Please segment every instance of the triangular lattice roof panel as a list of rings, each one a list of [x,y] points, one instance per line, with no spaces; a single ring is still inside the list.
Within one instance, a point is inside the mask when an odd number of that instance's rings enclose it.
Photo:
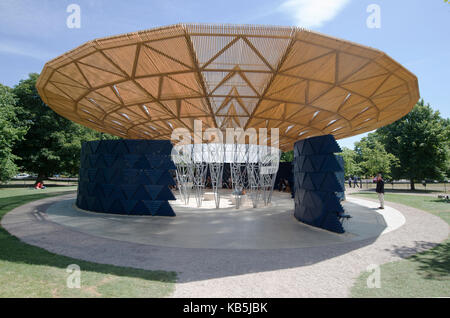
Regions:
[[[174,128],[183,127],[192,131],[194,118],[204,121],[203,128],[216,127],[222,129],[229,127],[254,128],[280,128],[280,149],[291,150],[294,142],[308,137],[332,134],[338,139],[360,134],[391,123],[407,114],[419,98],[418,80],[414,75],[381,51],[295,27],[231,25],[179,24],[154,29],[94,40],[64,54],[46,64],[37,83],[37,88],[42,99],[58,114],[96,130],[131,139],[169,139]]]

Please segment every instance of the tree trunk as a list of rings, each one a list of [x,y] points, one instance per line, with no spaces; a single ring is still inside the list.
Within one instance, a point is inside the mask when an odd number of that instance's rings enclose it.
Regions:
[[[410,182],[411,191],[414,191],[415,190],[415,186],[414,179],[413,180],[411,177]]]
[[[39,172],[37,178],[36,178],[34,186],[38,185],[36,184],[43,181],[46,179],[46,178],[45,174],[43,172]]]

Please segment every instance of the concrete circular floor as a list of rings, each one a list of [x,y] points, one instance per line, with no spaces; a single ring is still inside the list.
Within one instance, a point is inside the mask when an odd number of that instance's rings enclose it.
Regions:
[[[137,243],[117,237],[118,221],[105,220],[116,224],[115,229],[103,228],[103,236],[111,230],[115,238],[102,237],[83,232],[79,228],[54,222],[55,218],[79,221],[86,232],[88,220],[94,221],[93,216],[73,217],[56,212],[51,210],[66,203],[71,208],[75,194],[43,199],[26,204],[11,211],[3,217],[1,224],[10,233],[26,243],[43,248],[51,252],[86,261],[152,270],[174,271],[178,275],[174,297],[347,297],[356,278],[371,265],[392,262],[430,248],[448,238],[449,225],[438,217],[423,211],[391,202],[386,203],[390,209],[376,212],[377,202],[349,196],[345,207],[365,210],[360,218],[350,221],[347,229],[352,232],[351,225],[358,225],[376,229],[372,234],[359,233],[369,238],[355,239],[358,233],[347,234],[342,241],[331,241],[343,238],[338,235],[305,226],[289,216],[292,212],[280,212],[274,200],[276,214],[270,214],[270,210],[263,212],[261,219],[269,219],[272,230],[276,219],[283,224],[289,221],[290,227],[326,237],[324,244],[303,245],[292,248],[261,248],[249,249],[235,248],[196,248],[161,246],[144,243]],[[239,214],[229,211],[232,217],[255,217],[254,212]],[[134,222],[140,219],[147,222],[150,218],[122,217]],[[271,233],[261,233],[265,228],[247,227],[270,237]],[[379,221],[381,226],[372,226],[374,214]],[[168,221],[184,220],[178,211],[179,216]],[[95,215],[96,218],[109,219],[108,215]],[[398,220],[390,220],[392,211],[392,216],[398,216]],[[364,223],[364,217],[372,221]],[[205,233],[203,227],[197,229]],[[86,213],[71,209],[78,213]],[[168,232],[161,234],[168,236]],[[402,217],[396,211],[401,212]]]
[[[250,199],[244,201],[239,210],[230,204],[232,193],[226,192],[222,194],[221,204],[225,208],[215,209],[213,201],[205,201],[200,209],[196,207],[194,198],[191,198],[190,203],[187,207],[179,200],[171,203],[177,216],[173,217],[129,216],[88,212],[77,208],[74,203],[74,198],[65,199],[51,205],[46,211],[48,220],[89,235],[128,242],[165,247],[216,249],[268,249],[295,248],[330,245],[362,240],[375,237],[398,228],[404,224],[405,220],[402,214],[395,209],[388,207],[384,210],[377,210],[377,205],[370,202],[351,198],[343,204],[346,211],[353,218],[344,223],[346,234],[338,234],[312,227],[297,221],[293,216],[294,202],[287,193],[274,192],[271,205],[252,208]]]

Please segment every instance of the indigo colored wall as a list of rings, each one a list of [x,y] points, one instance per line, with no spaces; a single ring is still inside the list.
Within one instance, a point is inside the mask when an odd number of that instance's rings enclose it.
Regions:
[[[332,135],[327,135],[302,140],[295,143],[294,148],[295,210],[294,215],[300,221],[313,226],[339,233],[343,233],[344,231],[338,215],[344,212],[336,193],[344,191],[341,184],[338,180],[336,173],[344,171],[334,153],[341,152],[340,148]]]
[[[275,181],[274,185],[274,189],[279,189],[280,178],[281,179],[287,179],[289,182],[291,187],[292,187],[293,179],[293,163],[291,162],[280,162],[279,164],[279,168],[277,172]]]
[[[168,186],[176,184],[169,170],[176,169],[171,157],[172,144],[165,140],[100,140],[83,143],[81,153],[81,163],[79,175],[79,184],[76,204],[79,208],[90,211],[116,214],[176,216],[167,200],[176,200]]]

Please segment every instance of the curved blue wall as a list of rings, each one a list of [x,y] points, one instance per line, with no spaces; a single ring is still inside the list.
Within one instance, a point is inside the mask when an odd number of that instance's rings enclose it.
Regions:
[[[337,177],[337,173],[343,172],[343,167],[339,162],[334,153],[342,151],[332,135],[327,135],[302,140],[295,143],[294,148],[295,210],[294,215],[300,221],[313,226],[339,233],[345,232],[338,216],[344,212],[337,194],[344,191],[342,184]]]
[[[171,157],[172,144],[165,140],[101,140],[82,143],[81,160],[78,191],[76,204],[79,208],[90,211],[116,214],[176,216],[167,200],[176,200],[169,186],[175,184],[170,170],[176,169]]]

